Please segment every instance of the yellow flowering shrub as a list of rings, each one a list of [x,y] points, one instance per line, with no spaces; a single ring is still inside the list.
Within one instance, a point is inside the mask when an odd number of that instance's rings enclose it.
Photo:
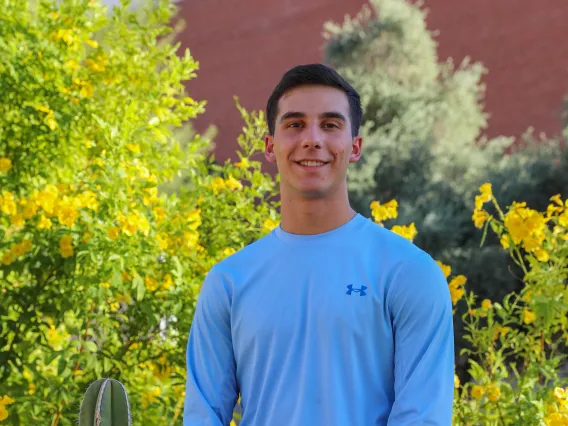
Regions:
[[[568,278],[568,202],[559,195],[552,196],[545,212],[534,211],[523,202],[514,202],[504,211],[498,203],[489,184],[480,186],[480,192],[475,201],[472,219],[475,226],[487,232],[491,229],[514,261],[524,273],[519,278],[525,284],[521,292],[509,294],[500,303],[486,299],[476,308],[476,295],[466,292],[463,296],[468,311],[462,316],[465,323],[465,338],[470,346],[462,351],[468,358],[470,380],[457,388],[454,412],[454,425],[485,425],[489,424],[518,425],[568,425],[568,413],[565,386],[567,381],[559,376],[559,371],[566,363],[568,296],[566,285]]]
[[[447,279],[452,302],[455,307],[460,301],[466,305],[464,338],[470,345],[461,352],[467,357],[469,379],[463,383],[456,374],[455,379],[454,425],[568,425],[568,394],[565,380],[559,377],[559,370],[568,360],[566,355],[568,311],[568,201],[559,195],[552,196],[546,212],[539,212],[529,208],[524,202],[515,202],[504,212],[492,192],[491,184],[487,183],[480,187],[474,203],[473,224],[486,232],[491,229],[501,242],[503,247],[525,274],[520,278],[525,285],[520,294],[512,293],[501,302],[485,299],[478,303],[477,296],[466,289],[467,278],[462,275],[452,276],[452,267],[437,261]],[[370,205],[375,221],[384,226],[383,221],[397,218],[398,204],[393,200],[385,204],[375,201]],[[401,232],[402,226],[392,226],[392,231],[412,241],[416,233]],[[496,214],[486,210],[491,205]]]
[[[204,104],[188,97],[183,82],[194,77],[198,65],[188,53],[180,55],[167,39],[174,10],[169,1],[161,1],[142,18],[122,8],[111,15],[98,1],[11,1],[0,3],[0,77],[4,100],[0,106],[0,378],[0,422],[16,425],[74,425],[80,401],[88,385],[98,378],[110,376],[126,384],[136,425],[181,424],[185,370],[185,346],[197,296],[206,273],[213,264],[269,232],[278,222],[274,180],[262,170],[256,156],[262,147],[266,124],[262,114],[249,114],[238,105],[246,125],[240,139],[239,163],[214,164],[204,137],[175,129],[204,111]]]

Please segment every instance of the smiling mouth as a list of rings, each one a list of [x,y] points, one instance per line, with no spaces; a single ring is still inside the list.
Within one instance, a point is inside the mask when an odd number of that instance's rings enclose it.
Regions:
[[[328,162],[320,161],[300,161],[295,163],[305,167],[314,167],[314,168],[323,166],[327,164],[328,164]]]

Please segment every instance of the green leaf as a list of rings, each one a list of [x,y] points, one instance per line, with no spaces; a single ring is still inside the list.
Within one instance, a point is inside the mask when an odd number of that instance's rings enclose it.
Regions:
[[[135,278],[136,284],[136,299],[140,301],[143,300],[145,293],[146,289],[143,281],[139,276]]]
[[[97,346],[95,342],[91,341],[88,341],[84,342],[84,347],[87,352],[89,352],[93,353],[97,352]]]

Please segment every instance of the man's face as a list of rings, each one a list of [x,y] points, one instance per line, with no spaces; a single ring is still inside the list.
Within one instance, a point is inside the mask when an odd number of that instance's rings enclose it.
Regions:
[[[289,195],[297,195],[303,198],[328,198],[345,187],[348,163],[357,161],[361,154],[362,140],[361,136],[352,137],[348,98],[342,90],[325,86],[312,85],[314,86],[300,86],[283,95],[279,100],[278,113],[276,118],[274,135],[267,135],[265,139],[265,156],[270,163],[276,162],[281,180],[281,189]]]

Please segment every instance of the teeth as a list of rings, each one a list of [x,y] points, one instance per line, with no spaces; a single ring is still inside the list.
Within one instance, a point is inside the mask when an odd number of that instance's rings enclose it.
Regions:
[[[309,166],[311,167],[324,165],[326,163],[319,161],[301,161],[300,164],[305,166]]]

